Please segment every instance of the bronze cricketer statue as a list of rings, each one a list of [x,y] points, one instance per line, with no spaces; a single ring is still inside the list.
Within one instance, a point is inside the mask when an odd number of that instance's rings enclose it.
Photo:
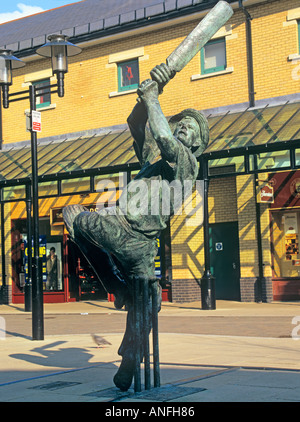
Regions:
[[[194,184],[198,174],[197,158],[206,148],[209,138],[208,123],[203,114],[193,109],[186,109],[174,116],[168,121],[162,111],[158,98],[164,87],[191,59],[226,21],[232,14],[232,8],[225,2],[221,0],[169,57],[166,64],[157,65],[150,73],[151,78],[142,82],[138,89],[138,100],[127,120],[134,142],[134,148],[141,166],[139,173],[124,189],[117,205],[91,213],[81,205],[68,206],[63,209],[64,220],[71,239],[78,245],[107,291],[115,295],[115,307],[120,310],[125,304],[128,312],[126,329],[123,340],[118,352],[122,357],[122,362],[114,378],[115,385],[125,392],[131,385],[134,373],[136,350],[140,345],[136,342],[133,309],[133,300],[136,283],[144,283],[145,279],[149,284],[156,282],[154,260],[157,253],[157,239],[171,217],[176,211],[176,206],[184,201],[184,189],[180,191],[181,199],[177,201],[176,195],[169,195],[165,198],[163,181],[170,183],[176,182],[183,187],[186,180]],[[142,192],[143,204],[137,205],[133,198],[137,191]],[[153,193],[153,182],[158,189]],[[160,290],[158,282],[156,289]],[[149,313],[151,313],[149,298]],[[147,122],[150,130],[146,128]]]

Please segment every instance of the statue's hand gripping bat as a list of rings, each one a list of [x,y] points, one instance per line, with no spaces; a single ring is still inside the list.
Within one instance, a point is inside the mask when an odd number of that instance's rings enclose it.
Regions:
[[[229,19],[233,15],[233,11],[230,5],[226,1],[220,0],[209,12],[194,29],[166,59],[166,63],[173,78],[176,73],[181,71],[201,49],[213,36]],[[159,85],[160,92],[162,92],[163,86],[160,82],[156,80]],[[151,74],[151,78],[155,81],[155,75]]]

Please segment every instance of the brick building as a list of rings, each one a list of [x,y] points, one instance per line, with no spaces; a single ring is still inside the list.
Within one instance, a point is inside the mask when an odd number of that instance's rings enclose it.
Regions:
[[[208,119],[210,127],[210,143],[203,157],[208,164],[209,194],[210,268],[216,279],[216,298],[246,301],[262,300],[266,301],[300,299],[298,236],[297,178],[299,129],[300,29],[300,9],[297,0],[247,0],[229,2],[235,11],[233,16],[165,89],[160,101],[165,115],[171,116],[188,107],[202,110]],[[37,108],[42,114],[42,132],[39,136],[40,230],[46,251],[54,245],[60,259],[60,278],[55,290],[45,287],[44,301],[67,301],[83,298],[85,293],[80,287],[79,278],[85,264],[77,251],[71,250],[60,216],[61,209],[66,204],[81,203],[94,209],[97,203],[108,201],[97,189],[97,183],[108,178],[116,182],[118,195],[126,178],[134,176],[138,167],[126,121],[135,103],[137,85],[149,76],[149,71],[157,64],[161,63],[191,31],[217,1],[167,0],[141,0],[135,4],[117,1],[87,0],[0,25],[0,45],[11,50],[27,65],[15,71],[10,94],[21,91],[33,84],[39,87],[55,82],[49,60],[36,55],[35,49],[45,43],[47,34],[60,32],[70,36],[69,40],[82,48],[82,54],[69,58],[69,71],[65,78],[65,98],[45,92],[38,101]],[[24,300],[23,276],[26,245],[26,186],[30,181],[30,143],[24,116],[30,105],[25,102],[15,102],[1,112],[1,137],[0,166],[2,254],[2,300],[20,302]],[[160,241],[161,247],[157,262],[158,276],[163,278],[165,300],[182,302],[200,299],[201,279],[205,270],[203,222],[187,225],[183,214],[172,217],[168,231]],[[257,202],[257,197],[265,186],[272,186],[269,199]],[[291,242],[294,247],[293,254],[287,251]],[[293,221],[293,228],[287,227],[287,221]],[[296,201],[287,201],[291,194]]]

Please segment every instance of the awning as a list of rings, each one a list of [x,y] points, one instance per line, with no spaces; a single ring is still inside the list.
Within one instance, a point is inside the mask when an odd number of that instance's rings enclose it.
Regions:
[[[300,103],[287,103],[282,105],[270,107],[270,105],[260,109],[247,109],[242,112],[230,113],[229,112],[220,116],[209,117],[210,133],[210,142],[208,147],[204,153],[208,153],[238,148],[248,148],[252,146],[263,145],[269,145],[275,143],[297,140],[300,138]]]
[[[223,157],[228,153],[239,152],[241,155],[244,150],[255,150],[255,147],[262,146],[266,147],[276,145],[276,150],[286,151],[288,147],[300,148],[300,103],[286,103],[279,106],[266,106],[260,109],[246,109],[240,112],[228,112],[222,115],[214,116],[208,116],[210,131],[210,141],[204,155],[214,159]],[[47,143],[41,142],[38,146],[39,181],[47,181],[67,178],[89,176],[97,172],[105,173],[121,171],[128,169],[138,169],[139,165],[133,146],[133,140],[128,129],[121,132],[112,132],[101,135],[95,135],[88,138],[80,137],[74,140],[54,141]],[[31,149],[29,145],[20,148],[16,147],[0,151],[0,186],[17,185],[31,178]]]
[[[127,130],[119,133],[109,133],[99,136],[92,136],[89,138],[79,138],[74,140],[56,141],[46,144],[38,144],[38,169],[39,177],[43,177],[53,175],[58,177],[64,174],[77,174],[82,173],[87,170],[118,166],[137,162],[134,150],[132,145],[133,141],[129,131]],[[30,145],[22,148],[16,148],[0,151],[0,181],[23,179],[31,176],[31,150]]]

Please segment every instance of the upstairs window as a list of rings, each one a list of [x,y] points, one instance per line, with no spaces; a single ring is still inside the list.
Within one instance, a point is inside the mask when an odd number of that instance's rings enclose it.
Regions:
[[[118,63],[118,91],[120,92],[130,90],[137,89],[139,84],[139,66],[138,59],[134,59],[134,60],[125,61],[120,63]]]
[[[45,89],[41,89],[37,91],[36,104],[36,108],[39,109],[46,107],[49,107],[51,103],[51,96],[49,88]],[[42,80],[34,82],[33,81],[33,85],[37,88],[42,88],[50,85],[50,78],[48,79]]]
[[[225,38],[221,38],[219,39],[213,40],[207,43],[201,50],[201,74],[205,74],[212,73],[225,70],[226,68],[226,47]]]

